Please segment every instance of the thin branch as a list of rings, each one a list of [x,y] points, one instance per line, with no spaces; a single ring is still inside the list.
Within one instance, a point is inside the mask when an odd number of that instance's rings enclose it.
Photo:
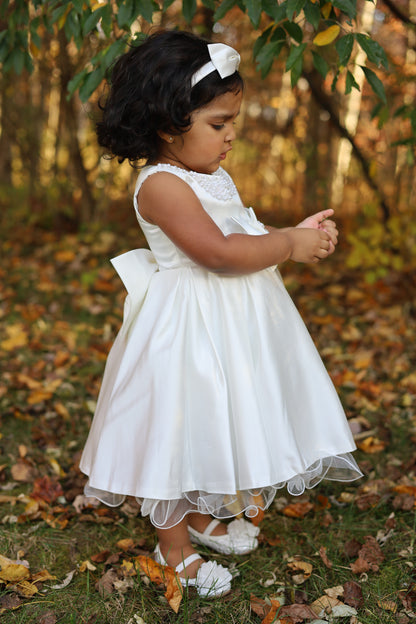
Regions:
[[[383,0],[384,4],[388,7],[392,14],[404,23],[408,25],[416,25],[416,24],[415,20],[408,16],[409,15],[404,14],[400,8],[396,6],[392,0]]]
[[[330,116],[331,122],[337,129],[340,135],[349,141],[352,147],[353,152],[355,156],[360,163],[366,180],[368,184],[376,194],[379,200],[385,222],[389,219],[391,212],[382,191],[376,183],[370,173],[370,165],[366,158],[356,143],[353,137],[341,123],[334,109],[333,104],[329,97],[322,90],[319,78],[315,72],[304,72],[303,75],[307,81],[311,89],[312,94],[319,105],[327,111]]]

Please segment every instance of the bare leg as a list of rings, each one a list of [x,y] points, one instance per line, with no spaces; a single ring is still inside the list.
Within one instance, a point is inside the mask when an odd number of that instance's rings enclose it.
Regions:
[[[169,565],[174,568],[186,559],[190,555],[196,552],[191,543],[187,527],[189,523],[186,516],[179,524],[169,529],[157,529],[160,550],[163,556]],[[180,576],[192,578],[196,577],[197,570],[203,562],[201,559],[194,562],[185,569]]]
[[[198,513],[192,513],[188,515],[189,520],[188,521],[190,526],[198,532],[203,533],[206,528],[212,520],[212,518],[210,515]],[[211,533],[214,536],[225,535],[227,532],[227,525],[223,523],[219,523]]]

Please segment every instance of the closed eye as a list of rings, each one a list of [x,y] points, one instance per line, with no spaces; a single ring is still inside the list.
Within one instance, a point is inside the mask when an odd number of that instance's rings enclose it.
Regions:
[[[225,125],[226,124],[212,124],[212,126],[215,130],[219,130],[218,131],[223,129]]]

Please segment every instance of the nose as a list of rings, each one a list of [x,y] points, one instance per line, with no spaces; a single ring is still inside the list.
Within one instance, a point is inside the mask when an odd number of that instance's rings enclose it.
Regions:
[[[229,142],[233,141],[236,137],[236,133],[234,125],[231,124],[227,129],[227,132],[225,138],[226,141]]]

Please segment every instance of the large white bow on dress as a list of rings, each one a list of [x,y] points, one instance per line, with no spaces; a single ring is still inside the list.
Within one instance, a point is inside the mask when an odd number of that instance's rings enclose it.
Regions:
[[[240,56],[236,50],[226,44],[218,43],[208,44],[208,50],[211,60],[194,73],[191,79],[191,86],[193,87],[200,81],[213,71],[217,70],[222,79],[232,75],[236,70],[237,72],[240,62]]]

